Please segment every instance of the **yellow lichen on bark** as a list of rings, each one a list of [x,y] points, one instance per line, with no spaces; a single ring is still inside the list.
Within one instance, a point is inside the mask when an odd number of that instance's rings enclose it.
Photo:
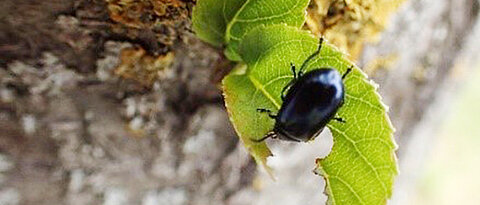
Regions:
[[[356,59],[360,53],[365,42],[374,42],[378,40],[378,36],[385,28],[391,16],[405,0],[313,0],[309,5],[306,23],[306,27],[317,35],[324,35],[329,41],[344,51],[350,54],[352,59]]]
[[[150,35],[148,38],[155,38],[160,43],[167,46],[173,46],[174,43],[178,38],[180,31],[185,29],[184,22],[186,22],[189,17],[188,3],[180,0],[105,0],[107,4],[108,13],[112,23],[110,24],[112,32],[126,36],[131,39],[140,39]]]
[[[111,19],[116,22],[121,23],[130,27],[139,28],[147,28],[152,26],[159,21],[170,18],[175,15],[173,13],[178,13],[179,8],[183,8],[187,5],[183,2],[178,0],[145,0],[141,1],[135,0],[106,0],[108,6],[107,6]],[[177,11],[177,12],[169,12],[166,10]]]
[[[164,74],[166,69],[170,68],[170,67],[174,60],[174,55],[173,51],[167,53],[163,55],[156,56],[152,56],[147,53],[144,49],[140,48],[127,48],[122,50],[120,58],[121,62],[114,71],[115,74],[123,78],[133,80],[147,87],[151,87],[156,80],[161,78]]]

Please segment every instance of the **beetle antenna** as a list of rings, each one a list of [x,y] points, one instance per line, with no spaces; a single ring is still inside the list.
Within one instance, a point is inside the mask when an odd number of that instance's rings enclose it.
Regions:
[[[249,139],[254,142],[259,143],[264,141],[269,138],[274,138],[276,137],[276,133],[272,131],[272,132],[267,133],[265,136],[259,139],[251,139],[253,138]]]
[[[303,73],[303,71],[308,62],[316,56],[319,55],[321,50],[322,46],[324,40],[322,36],[319,41],[319,45],[318,49],[305,60],[302,65],[298,73]]]
[[[345,79],[346,76],[352,71],[353,65],[352,66],[348,68],[346,72],[342,75],[342,80]]]

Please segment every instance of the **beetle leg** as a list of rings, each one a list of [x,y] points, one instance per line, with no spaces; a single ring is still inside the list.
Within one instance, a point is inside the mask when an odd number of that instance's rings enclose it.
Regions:
[[[348,68],[346,72],[342,75],[342,80],[345,79],[346,76],[352,71],[353,65],[352,66]]]
[[[347,122],[343,119],[338,117],[334,117],[333,119],[341,123],[345,123]]]
[[[323,44],[324,39],[323,38],[322,36],[319,41],[319,45],[318,49],[305,60],[302,65],[298,73],[300,74],[301,72],[303,75],[303,72],[307,63],[311,60],[316,56],[319,55]]]
[[[271,110],[266,109],[262,108],[257,108],[257,112],[264,113],[268,113],[268,116],[273,119],[277,118],[276,117],[276,115],[273,115]]]
[[[269,138],[276,138],[277,136],[275,132],[270,132],[266,134],[266,135],[259,139],[256,139],[250,138],[251,141],[258,143],[262,142]]]
[[[294,64],[292,63],[290,63],[291,67],[291,70],[293,74],[295,80],[296,78],[297,80],[296,68]],[[298,77],[300,77],[299,75]]]

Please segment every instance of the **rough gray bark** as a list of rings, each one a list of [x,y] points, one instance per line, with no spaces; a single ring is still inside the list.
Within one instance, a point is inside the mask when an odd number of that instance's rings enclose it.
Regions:
[[[188,30],[190,20],[181,15],[171,17],[172,24],[165,24],[162,31],[117,29],[109,18],[104,0],[60,0],[50,1],[28,0],[5,0],[0,8],[0,204],[251,204],[255,203],[266,204],[281,201],[294,204],[312,203],[325,200],[320,194],[322,181],[311,173],[314,157],[327,154],[331,143],[326,136],[311,146],[273,142],[274,153],[284,159],[273,161],[278,170],[278,184],[260,173],[261,189],[252,185],[256,173],[256,166],[239,143],[226,115],[220,93],[214,82],[218,74],[214,68],[221,57],[217,51],[200,42]],[[361,65],[376,57],[394,52],[398,53],[400,59],[391,69],[375,73],[374,78],[381,86],[380,90],[390,106],[392,119],[396,127],[401,162],[408,143],[414,139],[426,112],[443,92],[442,86],[447,83],[449,74],[459,56],[468,57],[469,53],[461,52],[466,45],[479,43],[470,39],[473,25],[478,21],[478,0],[410,1],[398,14],[378,45],[367,47]],[[154,55],[175,50],[175,62],[150,89],[136,83],[111,74],[119,59],[120,49],[141,46]],[[187,6],[175,12],[188,14],[193,3],[185,1]],[[159,33],[169,40],[159,42],[152,36]],[[422,78],[412,78],[416,73],[423,73]],[[314,146],[322,146],[321,152]]]

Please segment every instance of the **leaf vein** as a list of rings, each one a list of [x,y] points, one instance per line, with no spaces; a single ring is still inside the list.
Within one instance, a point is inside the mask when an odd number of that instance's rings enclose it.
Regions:
[[[346,96],[352,99],[365,104],[374,109],[381,112],[385,112],[384,111],[381,107],[380,109],[379,107],[374,105],[369,102],[355,96],[351,95],[347,93],[345,93]]]
[[[392,144],[387,142],[386,140],[379,138],[365,138],[363,139],[357,140],[356,143],[364,142],[369,141],[379,141],[381,142],[390,148],[392,148]]]
[[[253,19],[238,19],[235,21],[240,22],[248,22],[248,23],[260,21],[265,20],[270,20],[276,18],[282,17],[290,14],[297,9],[297,7],[301,4],[298,4],[302,1],[296,1],[297,3],[287,11],[283,13],[275,15],[270,16],[260,17]]]
[[[240,8],[231,20],[227,25],[226,31],[225,34],[226,41],[227,43],[229,42],[231,37],[233,37],[233,35],[231,35],[230,31],[233,25],[237,19],[240,13],[245,9],[246,5],[250,3],[251,1],[252,0],[247,0]]]
[[[280,76],[268,81],[264,86],[265,87],[269,86],[270,84],[274,83],[274,82],[282,79],[293,78],[293,75],[283,75],[285,76]]]
[[[225,8],[226,8],[226,2],[228,1],[224,0],[226,1],[223,1],[222,12],[225,24],[226,23],[228,22],[228,21]]]
[[[355,191],[350,184],[339,177],[335,176],[329,175],[329,177],[336,179],[346,186],[353,194],[361,204],[365,204],[365,203]]]
[[[276,101],[273,96],[268,93],[263,85],[254,77],[250,75],[248,75],[249,80],[251,81],[256,88],[256,89],[261,91],[277,108],[278,109],[280,109],[281,105],[281,104]]]
[[[252,67],[252,69],[256,68],[258,66],[258,62],[260,62],[262,58],[263,58],[273,50],[274,50],[278,47],[287,44],[295,42],[309,42],[311,41],[303,40],[289,40],[287,41],[283,41],[282,43],[278,43],[272,46],[266,50],[256,59],[255,58],[255,63]]]
[[[220,37],[223,37],[223,34],[219,31],[215,29],[213,28],[215,27],[209,26],[206,24],[202,22],[198,22],[198,24],[202,26],[202,27],[207,29],[211,31],[216,35]]]
[[[375,167],[371,164],[363,154],[358,148],[355,141],[348,137],[345,133],[338,129],[333,126],[329,126],[329,127],[337,132],[342,136],[349,142],[351,143],[355,150],[366,164],[368,165],[375,174],[376,180],[378,180],[382,186],[382,187],[384,190],[386,195],[388,194],[388,190],[387,190],[386,186],[380,178],[379,174]]]

